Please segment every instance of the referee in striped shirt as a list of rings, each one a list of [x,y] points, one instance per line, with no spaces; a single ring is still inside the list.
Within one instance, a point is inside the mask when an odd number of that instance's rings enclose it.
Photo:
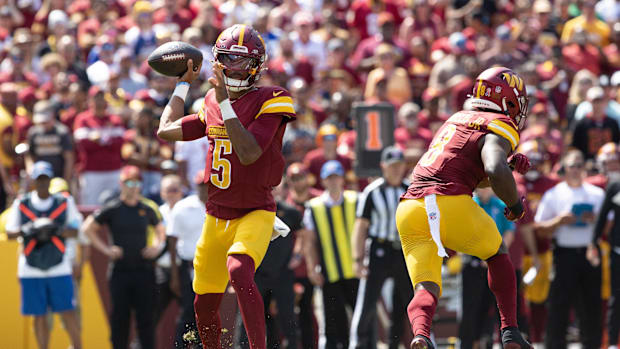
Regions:
[[[394,287],[392,297],[391,327],[389,333],[389,349],[397,349],[400,342],[407,305],[414,293],[408,275],[395,222],[395,213],[401,195],[407,190],[408,184],[403,181],[406,169],[402,151],[395,147],[387,147],[382,153],[381,158],[382,178],[377,179],[367,186],[359,198],[353,235],[354,271],[360,279],[356,304],[352,320],[349,349],[366,348],[375,348],[371,335],[375,326],[377,305],[384,282],[388,278],[394,278]]]

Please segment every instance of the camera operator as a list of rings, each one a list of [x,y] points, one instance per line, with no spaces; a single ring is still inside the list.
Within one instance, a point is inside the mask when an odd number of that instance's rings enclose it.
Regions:
[[[33,165],[31,176],[34,181],[35,190],[15,200],[10,214],[7,220],[6,229],[9,238],[21,237],[23,248],[19,255],[18,270],[22,293],[22,315],[34,315],[34,329],[39,348],[48,348],[50,333],[47,317],[48,309],[55,313],[59,313],[63,319],[74,349],[81,349],[81,342],[79,324],[75,309],[74,283],[71,276],[72,268],[69,256],[65,252],[64,238],[69,237],[76,237],[80,218],[76,216],[77,210],[73,201],[68,200],[60,194],[49,194],[50,181],[53,176],[53,169],[51,163],[39,161]]]

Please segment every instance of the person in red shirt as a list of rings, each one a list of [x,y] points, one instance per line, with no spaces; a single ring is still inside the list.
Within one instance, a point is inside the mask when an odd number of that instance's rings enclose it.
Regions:
[[[515,174],[515,180],[520,190],[520,194],[524,195],[528,205],[529,219],[524,219],[517,224],[517,232],[521,235],[526,248],[523,249],[522,270],[525,276],[529,272],[528,276],[524,277],[524,295],[530,309],[528,322],[530,331],[530,340],[534,343],[542,343],[546,329],[547,309],[546,301],[549,294],[551,265],[552,256],[549,237],[541,235],[541,231],[533,224],[533,216],[544,193],[557,184],[557,180],[550,177],[545,173],[546,159],[546,152],[543,144],[535,140],[525,142],[520,145],[518,151],[526,155],[531,162],[531,168],[523,175]],[[531,268],[535,268],[536,272],[532,274]],[[528,241],[531,237],[534,241]]]
[[[424,127],[420,127],[420,123],[418,117],[420,110],[419,106],[414,103],[410,102],[402,105],[398,112],[398,119],[400,127],[396,128],[394,132],[395,141],[399,148],[403,151],[410,148],[418,147],[427,148],[430,143],[432,138],[432,134],[430,130]]]
[[[80,205],[100,205],[100,195],[107,190],[113,191],[119,189],[119,176],[122,165],[121,150],[125,129],[119,116],[111,115],[107,112],[107,103],[105,99],[105,92],[97,86],[92,86],[89,90],[89,109],[76,116],[73,133],[78,159],[80,190]]]
[[[358,45],[350,60],[350,65],[359,71],[368,71],[374,68],[375,62],[374,58],[376,49],[383,43],[389,44],[394,47],[400,57],[402,62],[406,62],[409,58],[407,46],[398,40],[396,36],[397,24],[398,22],[392,13],[386,11],[378,14],[376,21],[378,28],[377,33],[369,37],[363,39]]]
[[[350,9],[352,16],[348,16],[348,27],[354,30],[357,36],[361,41],[377,33],[377,26],[381,26],[377,17],[382,11],[390,13],[396,21],[397,26],[402,22],[402,18],[400,15],[400,8],[396,1],[389,0],[385,1],[361,0],[356,0],[352,2]]]
[[[153,19],[153,23],[176,23],[179,27],[179,32],[183,33],[182,32],[191,25],[193,18],[192,13],[184,6],[182,6],[182,1],[172,0],[165,0],[163,7],[154,12]]]
[[[271,189],[280,183],[284,169],[284,159],[282,155],[282,140],[287,123],[295,119],[293,100],[285,89],[274,86],[255,87],[266,59],[264,40],[256,30],[246,25],[235,25],[224,30],[215,44],[213,68],[215,77],[208,79],[213,87],[205,96],[203,106],[197,114],[183,116],[184,103],[190,84],[199,75],[201,63],[196,66],[189,59],[187,72],[180,78],[173,94],[161,117],[158,137],[169,141],[190,140],[208,136],[209,144],[204,177],[208,187],[209,200],[206,205],[207,212],[204,229],[196,248],[193,287],[196,294],[194,304],[199,335],[205,348],[219,348],[221,331],[218,310],[229,280],[236,293],[251,349],[265,349],[266,333],[263,301],[254,281],[254,273],[264,258],[274,227],[276,205]]]
[[[338,154],[337,150],[338,131],[337,127],[331,124],[325,124],[319,128],[317,136],[317,148],[307,153],[303,162],[310,174],[314,189],[324,190],[320,180],[319,181],[321,169],[324,163],[330,160],[338,160],[343,166],[345,170],[345,178],[351,185],[355,185],[356,179],[352,169],[352,163],[350,158]]]

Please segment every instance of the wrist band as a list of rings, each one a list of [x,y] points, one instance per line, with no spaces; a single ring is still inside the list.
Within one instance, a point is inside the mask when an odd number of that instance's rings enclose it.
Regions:
[[[188,93],[190,85],[189,83],[183,81],[177,83],[174,91],[172,96],[176,96],[180,98],[184,101]]]
[[[232,107],[230,100],[228,98],[223,101],[219,103],[220,108],[222,116],[222,119],[225,121],[230,119],[237,118],[237,116],[233,108]]]

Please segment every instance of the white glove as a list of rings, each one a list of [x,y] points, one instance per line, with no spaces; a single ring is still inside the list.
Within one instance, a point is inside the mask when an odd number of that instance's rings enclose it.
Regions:
[[[281,219],[276,216],[275,218],[273,231],[272,234],[271,241],[273,241],[279,237],[281,237],[279,236],[285,237],[289,234],[290,230],[290,229]]]

